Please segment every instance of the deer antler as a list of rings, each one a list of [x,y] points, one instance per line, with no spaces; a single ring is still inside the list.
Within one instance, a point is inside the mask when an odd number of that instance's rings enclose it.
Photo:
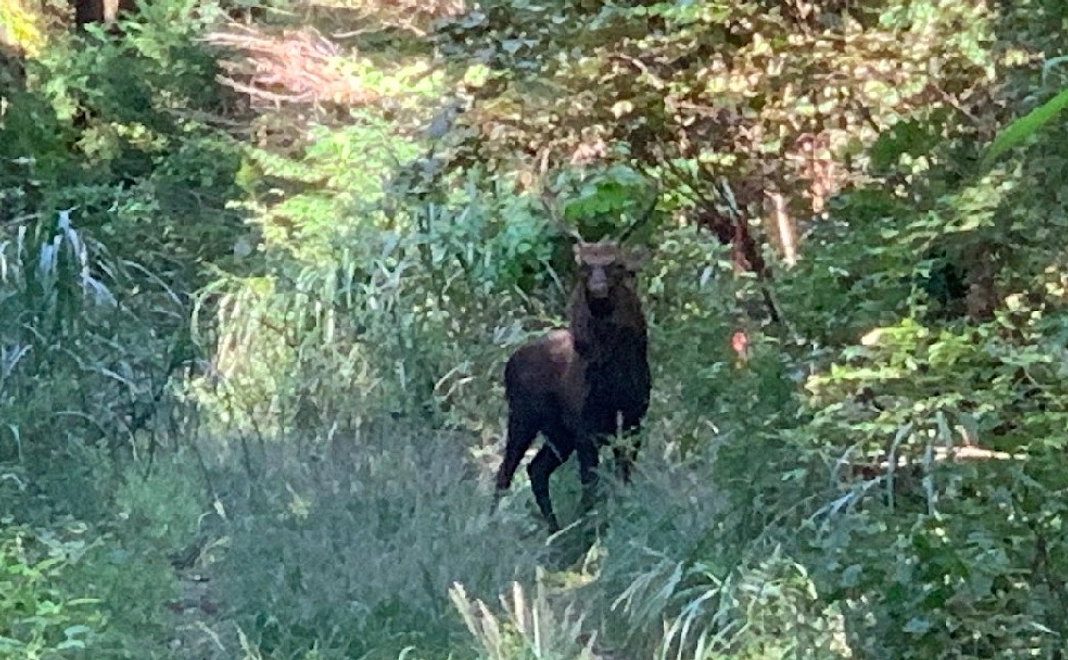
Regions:
[[[659,182],[655,182],[651,200],[648,206],[623,232],[618,239],[620,243],[623,243],[629,238],[633,232],[646,222],[652,215],[659,201],[660,189]]]
[[[586,242],[578,231],[564,222],[560,214],[556,204],[557,200],[555,193],[552,193],[548,188],[543,186],[540,198],[543,205],[548,213],[553,224],[563,233],[580,243]]]
[[[742,218],[734,193],[726,177],[722,175],[714,185],[715,189],[719,195],[721,200],[728,207],[728,213],[732,220],[737,221],[741,220]]]

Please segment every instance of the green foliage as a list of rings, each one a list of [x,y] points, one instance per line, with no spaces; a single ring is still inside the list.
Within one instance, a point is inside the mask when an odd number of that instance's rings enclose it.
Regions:
[[[103,620],[96,610],[97,600],[83,597],[64,583],[65,574],[85,560],[84,556],[90,548],[84,537],[84,526],[72,525],[67,528],[35,529],[13,524],[10,518],[3,518],[0,529],[0,655],[30,659],[84,657],[84,651],[93,647]]]
[[[168,437],[173,440],[188,419],[171,397],[171,378],[192,360],[187,301],[204,262],[231,255],[236,215],[223,209],[236,190],[232,182],[240,154],[232,139],[202,123],[228,96],[212,83],[216,62],[197,40],[213,19],[211,8],[196,2],[154,3],[117,36],[91,26],[85,35],[54,34],[40,56],[24,62],[26,75],[19,87],[0,89],[0,303],[0,458],[14,462],[21,489],[3,495],[4,514],[52,530],[56,516],[69,512],[86,521],[67,556],[55,541],[51,563],[36,564],[43,542],[30,542],[24,527],[12,527],[22,546],[25,583],[5,585],[3,596],[12,595],[0,617],[1,634],[24,647],[12,657],[163,657],[169,633],[164,605],[175,596],[175,580],[165,554],[196,530],[201,485],[170,473],[140,482]],[[115,504],[127,522],[116,523]],[[127,460],[150,459],[134,468]]]
[[[270,12],[270,22],[311,21],[344,43],[358,30],[360,51],[319,53],[368,92],[359,106],[278,104],[255,117],[217,78],[240,54],[207,51],[202,38],[234,3],[150,2],[112,28],[56,35],[0,100],[0,453],[0,502],[34,528],[5,523],[0,552],[8,577],[0,592],[0,638],[30,657],[461,657],[810,658],[1051,657],[1067,635],[1064,430],[1068,424],[1064,179],[1068,125],[1056,120],[1066,85],[1056,57],[1040,71],[1035,53],[1062,53],[1065,8],[1053,2],[710,2],[621,4],[496,0],[462,11],[420,8],[406,25],[397,4],[341,3]],[[556,191],[563,220],[589,238],[617,235],[648,207],[651,178],[661,182],[658,210],[634,237],[654,249],[640,281],[651,333],[655,389],[636,480],[624,488],[607,476],[598,509],[546,545],[523,483],[489,516],[488,480],[501,431],[500,368],[512,348],[559,320],[569,286],[569,246],[541,205],[539,183]],[[204,543],[207,500],[224,531],[192,559],[226,606],[175,623],[162,614],[177,594],[172,551]],[[798,263],[781,263],[771,241],[784,223],[800,228]],[[767,272],[738,273],[741,228],[753,235]],[[92,532],[45,532],[65,510],[93,520]],[[204,631],[206,645],[168,647],[175,629]],[[265,42],[297,67],[302,51],[274,33]],[[735,191],[737,218],[714,185],[724,177]],[[566,469],[553,488],[574,495],[576,475]],[[1029,142],[1026,154],[992,170],[1008,151]],[[772,215],[766,192],[787,202]],[[440,68],[419,59],[433,45]]]
[[[872,333],[863,347],[848,350],[826,375],[810,380],[814,410],[811,432],[817,437],[833,432],[837,440],[829,447],[858,462],[864,454],[906,459],[920,471],[891,472],[879,482],[846,489],[834,506],[821,513],[816,551],[833,560],[817,566],[831,588],[827,595],[869,622],[853,632],[859,646],[882,657],[923,657],[950,646],[972,653],[1050,648],[1056,640],[1037,631],[1048,629],[1062,635],[1064,592],[1047,582],[1044,571],[1068,559],[1064,545],[1047,537],[1050,525],[1059,528],[1063,475],[1047,463],[1061,451],[1068,397],[1048,340],[1030,322],[1020,329],[1027,339],[1022,346],[1005,340],[998,331],[1019,325],[1006,315],[995,325],[936,332],[910,321]],[[1016,458],[956,466],[934,462],[936,450],[974,443],[978,438]],[[858,594],[867,594],[863,615],[856,611]],[[873,392],[866,405],[857,401],[856,392]],[[865,639],[882,639],[877,649]],[[888,546],[895,561],[885,561]],[[888,645],[888,637],[902,640]]]
[[[167,550],[179,547],[196,535],[204,509],[202,483],[188,474],[188,461],[179,456],[157,464],[150,474],[141,475],[130,472],[125,475],[115,494],[115,504],[123,524],[137,530],[137,535],[160,550]]]
[[[984,157],[982,164],[983,169],[987,169],[998,157],[1010,149],[1021,144],[1034,135],[1045,125],[1054,119],[1068,103],[1068,90],[1061,92],[1048,101],[1039,106],[1024,116],[1005,127],[990,146]]]
[[[387,180],[397,196],[383,199],[380,192],[396,158],[414,158],[418,145],[387,133],[386,123],[363,113],[353,127],[321,134],[298,161],[263,152],[253,153],[253,161],[265,180],[301,190],[278,204],[256,206],[269,268],[264,275],[246,279],[223,279],[206,291],[217,318],[220,369],[228,376],[223,388],[208,395],[223,422],[248,428],[254,418],[262,425],[265,413],[290,412],[276,419],[283,427],[308,418],[358,420],[382,413],[427,415],[478,426],[501,353],[498,344],[514,345],[522,336],[514,324],[502,320],[509,302],[552,285],[544,270],[553,253],[546,224],[529,199],[479,193],[479,178],[473,174],[441,202],[423,199],[405,188],[402,176]]]
[[[0,243],[0,307],[3,311],[0,332],[5,352],[5,367],[0,383],[0,405],[6,425],[0,449],[5,459],[23,461],[35,469],[61,465],[62,479],[46,479],[72,507],[93,506],[95,493],[108,497],[96,484],[96,479],[111,472],[109,466],[101,466],[98,448],[138,450],[127,435],[142,430],[158,402],[168,374],[184,359],[184,349],[179,342],[169,342],[165,332],[180,332],[174,327],[182,306],[159,280],[149,280],[138,296],[129,292],[146,272],[114,258],[104,246],[73,225],[71,212],[63,211],[54,224],[42,222],[23,227],[11,241]],[[160,320],[156,328],[136,321],[141,314]],[[54,384],[46,389],[35,386],[44,380]],[[78,515],[90,515],[90,510],[76,509]]]
[[[0,380],[0,415],[5,423],[0,443],[0,456],[25,462],[59,507],[90,519],[104,511],[111,496],[104,482],[114,473],[110,460],[125,452],[153,454],[158,446],[159,413],[167,407],[169,379],[194,356],[189,338],[188,296],[206,260],[221,261],[232,253],[236,215],[223,209],[236,190],[231,182],[240,157],[233,141],[202,123],[201,117],[220,106],[227,95],[211,84],[216,64],[197,40],[213,19],[212,7],[178,0],[154,4],[115,36],[93,26],[78,36],[56,34],[39,57],[25,62],[26,76],[22,87],[3,91],[0,115],[0,200],[0,338],[4,359]]]
[[[300,191],[281,205],[260,208],[272,269],[265,278],[236,283],[221,309],[222,346],[234,352],[230,384],[263,412],[291,410],[301,441],[322,448],[329,420],[351,429],[383,410],[484,432],[493,428],[500,394],[491,381],[523,325],[541,324],[559,300],[536,302],[555,287],[534,273],[561,262],[533,198],[510,191],[511,175],[535,155],[576,168],[551,176],[565,220],[592,237],[610,234],[642,208],[650,160],[680,181],[666,196],[681,216],[713,213],[703,196],[708,172],[767,177],[795,201],[823,184],[800,163],[849,161],[828,214],[804,239],[801,262],[770,285],[789,328],[760,327],[753,303],[765,297],[756,278],[731,278],[727,251],[712,235],[652,223],[645,235],[657,248],[643,279],[653,340],[656,391],[641,475],[631,490],[613,491],[604,513],[612,522],[587,557],[586,586],[526,600],[524,588],[512,588],[502,617],[456,588],[452,594],[481,656],[576,656],[598,647],[623,648],[637,656],[829,657],[864,651],[875,657],[920,657],[936,648],[1041,648],[1051,640],[1022,634],[1040,625],[1057,629],[1056,596],[1012,580],[1041,534],[1022,524],[1006,532],[986,513],[995,499],[979,467],[920,463],[932,476],[911,487],[903,474],[850,485],[831,467],[838,461],[879,461],[886,447],[920,457],[960,435],[940,430],[960,426],[998,449],[1043,448],[1064,422],[1056,370],[1052,338],[1063,329],[1053,302],[1033,302],[1055,290],[1044,256],[1023,250],[1026,218],[1012,204],[1015,181],[994,177],[969,184],[980,149],[962,115],[995,122],[994,106],[982,104],[982,81],[994,73],[994,18],[959,2],[892,3],[883,10],[822,8],[808,16],[749,3],[630,7],[505,2],[455,18],[434,35],[444,54],[467,69],[472,102],[455,131],[437,135],[439,152],[394,170],[359,131],[389,128],[359,115],[356,128],[317,134],[325,150],[271,163],[268,173]],[[357,634],[378,640],[390,630],[409,642],[414,612],[441,612],[435,599],[376,597],[388,603],[345,630],[320,609],[299,625],[247,626],[270,654],[308,648],[316,638],[339,650]],[[928,597],[947,572],[908,573],[885,557],[893,548],[905,567],[945,560],[962,574],[995,573],[1012,588],[977,595],[958,588],[940,603]],[[931,520],[950,531],[960,549],[953,559],[929,541]],[[394,528],[325,515],[334,530]],[[288,330],[261,351],[259,321]],[[1057,499],[1060,486],[1042,468],[1039,492]],[[999,549],[1005,561],[987,569],[977,548]],[[749,340],[747,356],[734,355],[730,338],[741,330]],[[758,215],[759,200],[739,186],[742,210]],[[518,308],[537,320],[508,325],[498,319]],[[882,410],[864,415],[855,408],[871,391]],[[455,640],[455,627],[431,617],[436,635]],[[409,160],[422,150],[407,141],[392,150]],[[280,598],[270,616],[304,607]],[[1000,302],[977,306],[967,295],[976,291]],[[373,168],[336,167],[337,160],[376,163]],[[824,140],[800,156],[811,130]],[[1001,477],[1003,490],[1024,477],[1011,471]],[[887,596],[879,588],[897,578],[903,587]],[[591,648],[583,634],[594,627],[602,634]],[[286,584],[318,579],[303,569]],[[570,605],[575,616],[544,623]],[[1037,508],[1038,519],[1057,520],[1058,513]],[[379,198],[379,179],[389,180],[388,196]],[[397,499],[420,502],[416,491]]]
[[[641,220],[640,215],[649,204],[642,197],[649,197],[648,181],[632,168],[624,165],[613,165],[606,168],[583,172],[577,177],[568,173],[561,175],[554,186],[566,189],[568,183],[573,183],[576,189],[573,195],[568,196],[562,210],[563,220],[573,222],[585,240],[599,240],[603,238],[616,238],[631,227],[620,224],[620,219],[629,215],[632,223]],[[655,226],[648,222],[641,233],[648,238]]]
[[[68,469],[64,481],[49,472],[37,478],[17,469],[1,469],[3,502],[0,562],[8,582],[0,581],[0,644],[7,644],[3,657],[142,658],[169,657],[167,649],[172,633],[164,605],[173,601],[177,590],[175,575],[167,559],[172,537],[185,544],[201,513],[194,503],[187,501],[186,520],[176,521],[183,497],[175,496],[176,511],[166,509],[163,499],[184,490],[188,499],[196,483],[171,472],[169,477],[144,479],[132,469],[119,497],[125,511],[110,520],[105,496],[92,490],[100,485]],[[79,510],[102,521],[95,524],[83,523],[61,513],[65,510]],[[147,519],[138,513],[152,499],[162,520]],[[97,456],[92,476],[106,480]],[[78,490],[83,500],[74,504],[71,490]],[[42,522],[17,523],[20,518]],[[155,487],[159,493],[141,492]]]
[[[96,638],[97,651],[102,657],[125,658],[165,657],[165,650],[171,631],[165,616],[165,604],[173,600],[178,592],[173,571],[163,555],[147,551],[138,529],[131,526],[100,536],[99,542],[86,553],[83,562],[65,578],[69,587],[92,598],[102,623]]]
[[[35,402],[23,394],[32,380],[45,374],[77,367],[69,358],[58,361],[47,360],[48,351],[64,340],[92,332],[94,317],[100,318],[99,307],[115,307],[116,301],[107,284],[93,277],[95,272],[107,272],[108,268],[96,269],[97,259],[106,259],[99,245],[84,239],[82,234],[72,226],[69,211],[59,215],[54,231],[41,222],[32,234],[23,229],[13,240],[0,244],[0,283],[3,287],[4,324],[0,326],[7,356],[0,392],[4,394],[3,404],[9,412],[4,415],[10,435],[4,449],[5,458],[26,459],[25,448],[36,446],[23,440],[35,438],[35,427],[56,409],[48,398],[58,392],[42,392]]]
[[[214,85],[204,85],[216,75],[216,62],[197,41],[216,14],[210,5],[174,0],[154,4],[134,21],[124,22],[121,38],[114,38],[95,26],[76,38],[57,38],[40,57],[27,63],[27,85],[12,95],[0,121],[8,128],[0,142],[0,156],[26,163],[22,169],[4,171],[0,194],[18,204],[4,207],[4,216],[8,221],[27,215],[50,215],[60,209],[78,208],[80,225],[105,242],[118,258],[135,260],[161,275],[182,264],[177,276],[191,281],[198,273],[192,264],[201,259],[216,260],[229,253],[240,226],[236,215],[223,209],[234,193],[233,177],[240,159],[235,143],[203,123],[227,101],[226,94]]]

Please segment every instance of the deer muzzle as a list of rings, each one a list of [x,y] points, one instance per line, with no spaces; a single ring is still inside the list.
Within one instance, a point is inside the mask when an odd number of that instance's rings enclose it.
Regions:
[[[603,268],[594,268],[591,272],[587,284],[587,290],[589,295],[594,298],[602,299],[607,297],[609,292],[609,284],[607,275]]]

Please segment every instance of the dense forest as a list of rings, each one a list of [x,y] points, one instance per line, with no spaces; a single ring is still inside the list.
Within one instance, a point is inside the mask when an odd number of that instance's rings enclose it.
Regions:
[[[33,659],[368,660],[1058,659],[1068,657],[1068,128],[1068,3],[1051,0],[0,0],[0,657]],[[637,432],[605,436],[594,491],[573,459],[551,475],[557,529],[539,512],[525,468],[494,493],[508,429],[504,365],[519,347],[577,319],[573,293],[597,277],[621,278],[634,300],[631,321],[646,332],[651,393]],[[618,381],[625,350],[602,349],[603,387],[588,374],[547,384],[560,406]],[[520,366],[544,380],[551,357],[545,349]],[[629,480],[620,478],[625,441],[639,448]]]

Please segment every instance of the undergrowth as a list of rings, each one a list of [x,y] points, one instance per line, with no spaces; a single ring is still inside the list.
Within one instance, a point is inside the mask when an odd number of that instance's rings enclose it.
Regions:
[[[391,8],[388,31],[374,32],[351,6],[170,0],[142,4],[115,26],[53,31],[23,3],[5,11],[23,45],[11,56],[4,41],[0,112],[0,656],[29,658],[464,659],[1058,658],[1067,636],[1064,433],[1068,417],[1063,190],[1065,126],[1057,121],[1059,58],[1034,71],[1010,68],[1065,45],[1031,28],[1064,20],[1054,2],[990,8],[940,1],[868,7],[696,3],[633,7],[499,0],[466,13],[446,2],[407,18]],[[560,195],[565,222],[594,238],[616,234],[654,188],[657,212],[632,234],[653,252],[639,279],[650,331],[654,390],[635,481],[626,487],[607,476],[596,508],[580,512],[577,473],[570,464],[551,483],[566,529],[548,537],[522,474],[495,511],[490,486],[505,426],[501,366],[517,345],[562,322],[573,268],[566,231],[549,218],[541,194],[546,184]],[[265,70],[240,46],[283,43],[270,29],[306,20],[357,50],[319,49],[313,63],[369,92],[358,104],[326,95],[281,99],[262,76],[240,92],[217,81]],[[831,61],[884,77],[853,95],[819,68]],[[805,231],[796,265],[768,238],[790,218]],[[977,157],[1004,113],[1045,103],[1002,136],[996,154]],[[776,176],[793,186],[785,218],[762,213]],[[220,38],[227,13],[263,22]],[[942,65],[927,65],[901,49],[919,43]],[[286,85],[315,81],[294,68]],[[797,199],[817,216],[802,223]]]

